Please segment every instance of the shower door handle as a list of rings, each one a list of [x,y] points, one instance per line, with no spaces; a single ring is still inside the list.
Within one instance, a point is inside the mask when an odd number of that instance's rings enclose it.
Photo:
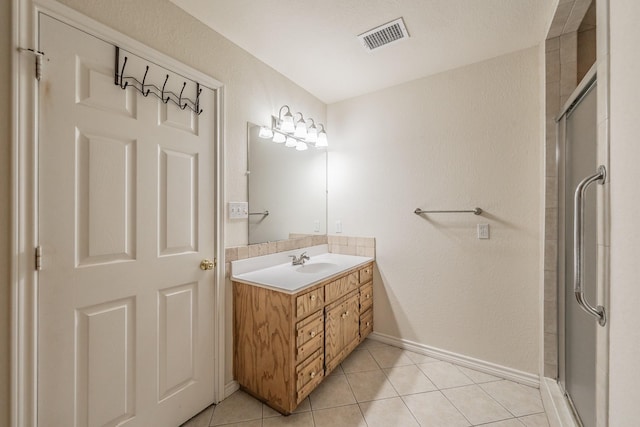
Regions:
[[[575,296],[579,305],[583,310],[597,318],[600,326],[604,326],[607,322],[605,308],[599,305],[595,308],[585,299],[583,283],[583,265],[584,243],[584,198],[586,191],[590,184],[597,181],[604,183],[606,176],[606,169],[603,165],[599,166],[596,174],[587,177],[578,184],[575,191],[574,202],[574,290]]]

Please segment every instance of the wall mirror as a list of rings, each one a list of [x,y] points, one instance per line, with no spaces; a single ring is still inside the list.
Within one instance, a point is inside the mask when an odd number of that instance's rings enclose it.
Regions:
[[[271,139],[259,138],[260,126],[248,122],[248,195],[249,211],[248,242],[252,244],[288,239],[290,234],[323,235],[327,233],[327,149],[318,149],[311,146],[305,151],[299,151],[294,148],[286,147],[284,143],[275,143]]]

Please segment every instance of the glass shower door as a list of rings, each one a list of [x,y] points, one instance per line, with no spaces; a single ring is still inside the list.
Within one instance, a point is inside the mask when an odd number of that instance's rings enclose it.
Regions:
[[[586,177],[594,174],[597,168],[597,128],[596,79],[576,96],[577,100],[565,115],[559,126],[564,126],[564,144],[560,143],[561,165],[561,226],[562,230],[559,234],[563,241],[560,246],[565,248],[560,253],[561,273],[564,279],[564,298],[559,298],[559,302],[565,301],[561,311],[560,350],[561,348],[560,382],[579,422],[586,427],[595,427],[596,328],[598,323],[577,304],[573,286],[574,272],[573,258],[574,252],[574,195],[577,185]],[[597,254],[596,191],[593,189],[585,194],[584,215],[584,229],[583,278],[586,300],[596,301],[596,264]]]

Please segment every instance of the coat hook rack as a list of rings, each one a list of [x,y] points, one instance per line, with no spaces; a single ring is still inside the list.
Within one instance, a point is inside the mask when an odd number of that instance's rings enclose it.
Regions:
[[[167,74],[164,82],[161,88],[151,83],[147,83],[146,80],[149,69],[149,65],[146,66],[144,75],[141,81],[132,76],[126,76],[125,73],[128,57],[125,55],[120,65],[120,48],[115,45],[115,54],[114,83],[124,90],[131,86],[145,97],[147,97],[151,94],[159,99],[165,104],[171,102],[177,106],[182,110],[189,109],[199,115],[204,111],[200,108],[199,99],[202,89],[197,81],[196,84],[196,92],[195,101],[187,97],[183,96],[187,83],[185,80],[183,83],[182,88],[179,94],[166,90],[166,86],[169,79],[169,74]]]

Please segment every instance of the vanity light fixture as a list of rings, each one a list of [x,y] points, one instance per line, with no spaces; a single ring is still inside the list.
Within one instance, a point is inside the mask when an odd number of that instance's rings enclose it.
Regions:
[[[279,109],[278,117],[272,116],[272,120],[271,127],[265,126],[260,127],[259,137],[267,139],[272,138],[273,142],[278,143],[284,143],[288,147],[294,147],[300,151],[307,150],[309,143],[317,148],[326,148],[328,145],[326,132],[322,124],[317,125],[322,129],[319,131],[313,118],[307,118],[306,122],[303,115],[300,111],[294,114],[301,116],[296,122],[289,106],[285,105]],[[308,121],[312,125],[307,125]]]

